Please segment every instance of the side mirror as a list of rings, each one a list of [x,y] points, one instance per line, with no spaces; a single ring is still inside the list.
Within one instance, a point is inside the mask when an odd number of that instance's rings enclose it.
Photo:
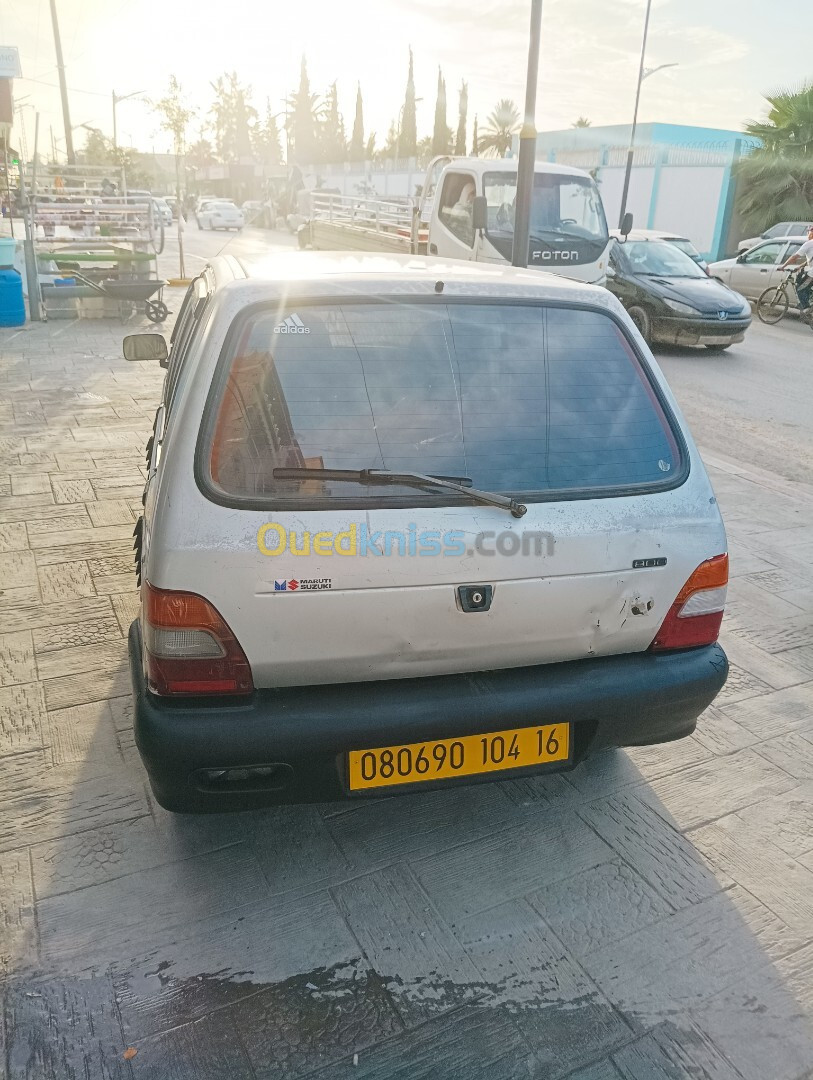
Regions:
[[[632,230],[633,226],[633,216],[631,212],[626,212],[622,220],[619,232],[626,238]]]
[[[123,355],[127,361],[158,361],[161,367],[167,367],[168,349],[164,337],[159,334],[147,333],[126,336],[123,340]]]
[[[474,197],[472,204],[472,222],[474,230],[482,230],[486,229],[488,222],[488,206],[486,196],[479,195]]]
[[[738,254],[736,258],[736,263],[743,263],[748,252],[744,251]]]

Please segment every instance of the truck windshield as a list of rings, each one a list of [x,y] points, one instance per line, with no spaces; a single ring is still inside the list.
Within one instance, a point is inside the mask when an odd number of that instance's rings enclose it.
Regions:
[[[589,178],[566,174],[536,172],[531,210],[529,263],[562,262],[590,262],[599,258],[606,247],[609,237],[602,202],[595,183]],[[484,193],[488,206],[487,236],[505,257],[510,259],[510,248],[513,242],[514,220],[517,185],[517,173],[493,172],[484,175]]]
[[[223,357],[199,445],[204,483],[218,497],[302,506],[347,501],[353,506],[416,505],[431,500],[465,504],[476,492],[509,495],[526,501],[553,492],[584,490],[609,492],[620,487],[659,487],[679,473],[680,455],[668,421],[635,355],[614,320],[597,311],[510,302],[411,302],[389,301],[313,303],[282,311],[277,305],[247,314],[233,333],[233,344]],[[444,491],[437,481],[415,487],[413,475],[470,482],[472,491]]]

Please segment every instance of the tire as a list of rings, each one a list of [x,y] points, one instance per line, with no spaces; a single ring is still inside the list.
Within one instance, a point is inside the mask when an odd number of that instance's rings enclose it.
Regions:
[[[651,344],[651,320],[647,312],[642,308],[638,306],[633,306],[628,309],[628,313],[647,345]]]
[[[778,323],[787,313],[789,306],[789,299],[786,289],[782,286],[773,286],[763,291],[757,302],[756,309],[758,317],[762,322],[771,325]]]
[[[152,244],[153,250],[156,255],[162,254],[165,246],[165,228],[163,222],[154,233],[152,239]]]
[[[148,320],[154,323],[159,323],[165,320],[169,313],[167,306],[161,301],[147,301],[145,307],[145,313]]]
[[[706,344],[705,348],[713,352],[721,352],[726,350],[731,347],[731,343],[724,344]]]

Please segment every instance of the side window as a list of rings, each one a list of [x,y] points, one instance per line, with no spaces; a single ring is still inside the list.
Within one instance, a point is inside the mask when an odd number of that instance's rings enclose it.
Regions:
[[[784,253],[782,261],[783,262],[791,257],[796,254],[799,250],[802,245],[798,242],[793,242],[788,245],[787,251]]]
[[[201,317],[208,298],[208,287],[205,278],[201,276],[194,280],[184,301],[184,309],[181,314],[185,316],[184,323],[180,325],[180,317],[176,325],[178,332],[173,343],[165,385],[164,400],[167,411],[167,420],[171,411],[180,377],[196,331],[201,321]]]
[[[777,241],[764,244],[759,247],[752,250],[744,259],[744,263],[751,265],[773,265],[779,262],[781,254],[786,246],[784,242]]]
[[[474,242],[473,213],[473,202],[476,192],[474,179],[470,174],[458,173],[447,173],[440,196],[439,215],[440,219],[453,235],[466,244],[472,246]]]

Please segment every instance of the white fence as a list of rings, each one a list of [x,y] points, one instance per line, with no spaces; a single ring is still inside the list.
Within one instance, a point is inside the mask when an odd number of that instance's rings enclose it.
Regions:
[[[690,238],[700,252],[713,259],[725,256],[732,211],[734,186],[732,170],[736,160],[751,148],[745,140],[732,148],[717,144],[640,146],[635,149],[627,207],[633,214],[637,227],[675,231]],[[344,196],[400,199],[416,195],[416,190],[424,181],[424,168],[414,159],[311,166],[302,170],[308,188],[319,186],[336,190]],[[592,173],[599,184],[610,228],[617,226],[628,150],[625,145],[541,153],[538,157],[580,168]]]

